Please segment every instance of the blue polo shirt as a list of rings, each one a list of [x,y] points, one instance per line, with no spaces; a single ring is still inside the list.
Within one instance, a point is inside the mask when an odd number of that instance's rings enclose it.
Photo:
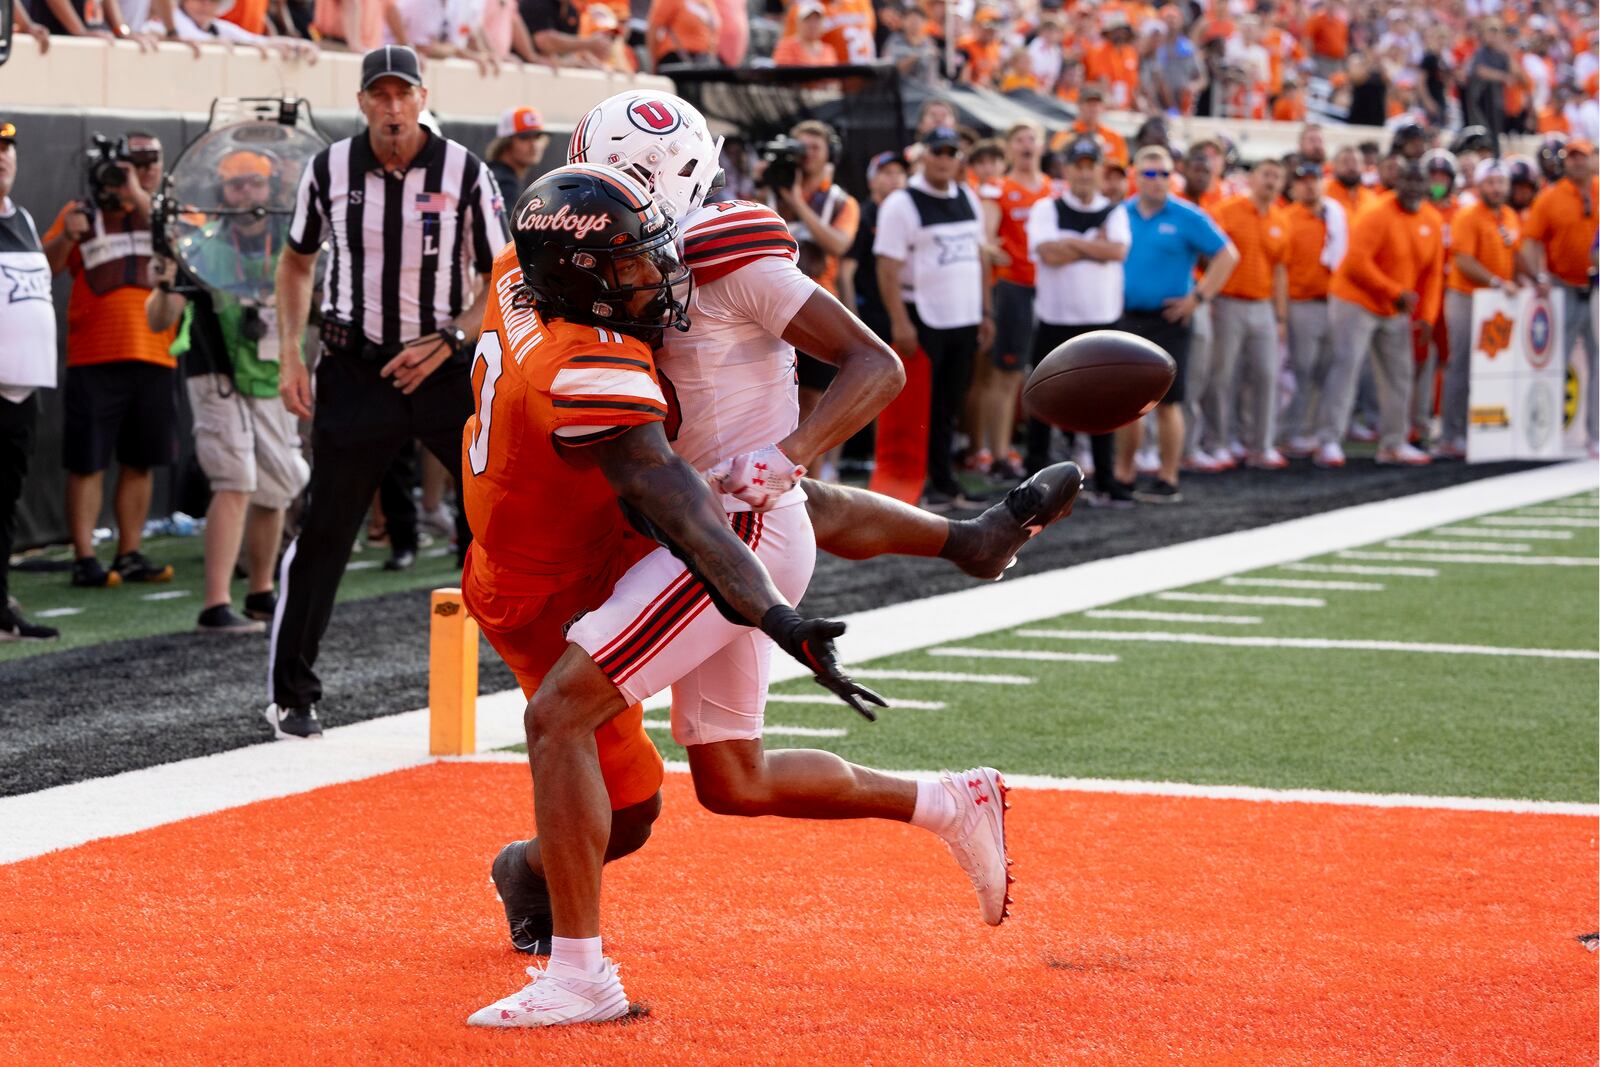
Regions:
[[[1126,309],[1132,311],[1159,311],[1165,300],[1185,296],[1193,290],[1195,265],[1200,256],[1214,256],[1226,245],[1227,239],[1210,217],[1197,207],[1170,195],[1163,208],[1148,219],[1140,211],[1137,196],[1125,204],[1132,236],[1124,264]]]

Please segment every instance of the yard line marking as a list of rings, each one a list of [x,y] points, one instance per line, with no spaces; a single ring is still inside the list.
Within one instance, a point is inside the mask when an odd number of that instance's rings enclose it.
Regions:
[[[354,571],[372,569],[380,566],[380,562],[375,560],[361,560],[348,563],[346,569],[348,571]]]
[[[1385,547],[1402,549],[1505,552],[1532,552],[1532,546],[1526,543],[1512,542],[1412,540],[1389,540],[1384,542]]]
[[[1350,574],[1380,576],[1438,577],[1439,573],[1438,568],[1348,564],[1287,563],[1280,565],[1281,569],[1312,573]]]
[[[938,647],[927,650],[927,654],[935,656],[1024,660],[1059,662],[1114,663],[1121,661],[1118,655],[1084,653],[1065,653],[1042,651],[1006,649],[986,649],[967,647]]]
[[[1227,577],[1222,580],[1224,585],[1235,586],[1254,586],[1309,590],[1362,591],[1381,591],[1385,589],[1384,583],[1337,580],[1289,579],[1258,577]]]
[[[1501,529],[1486,529],[1482,527],[1452,527],[1434,529],[1430,534],[1457,537],[1476,537],[1499,538],[1510,540],[1524,539],[1529,540],[1571,540],[1575,534],[1569,530]]]
[[[1213,614],[1110,609],[1094,609],[1083,612],[1084,617],[1098,619],[1206,623],[1245,625],[1259,624],[1263,621],[1263,617],[1247,615]]]
[[[1600,558],[1557,556],[1522,556],[1473,553],[1419,552],[1383,552],[1352,550],[1342,550],[1337,553],[1341,558],[1361,560],[1388,561],[1409,561],[1439,563],[1498,564],[1563,566],[1600,566]],[[1390,542],[1402,546],[1405,542]]]
[[[1311,597],[1267,596],[1232,594],[1218,594],[1172,591],[1156,593],[1156,599],[1185,602],[1270,606],[1323,607],[1327,604],[1324,599]]]
[[[1035,677],[1004,674],[975,674],[952,672],[885,669],[851,669],[851,677],[881,680],[932,681],[937,682],[991,684],[1020,685],[1034,684]]]
[[[164,601],[185,598],[191,595],[190,591],[186,590],[170,590],[159,592],[141,595],[141,599],[147,601]]]
[[[822,694],[786,694],[768,693],[766,699],[768,703],[777,703],[837,706],[839,702],[836,697]],[[945,710],[947,706],[946,702],[897,698],[887,698],[889,708],[900,708],[916,710]]]
[[[420,554],[425,558],[441,558],[452,553],[454,550],[447,544],[426,549]]]
[[[1512,517],[1533,516],[1545,516],[1583,518],[1600,518],[1600,509],[1569,507],[1528,507],[1514,512]]]
[[[1593,528],[1600,527],[1600,517],[1543,516],[1513,515],[1511,516],[1487,516],[1477,520],[1481,525],[1494,526],[1564,527],[1569,528]]]
[[[81,614],[85,609],[78,607],[63,607],[44,610],[33,613],[37,618],[51,618],[66,617]]]
[[[1142,631],[1053,630],[1023,629],[1016,631],[1017,636],[1074,640],[1097,640],[1212,645],[1261,648],[1284,648],[1328,650],[1381,651],[1459,655],[1477,655],[1574,660],[1600,660],[1600,650],[1523,648],[1422,642],[1404,642],[1364,639],[1299,638]]]
[[[836,738],[848,736],[848,730],[841,728],[816,728],[776,725],[763,725],[762,732],[764,736],[785,736],[819,738]],[[646,729],[671,730],[671,722],[666,720],[644,720],[642,724]],[[828,698],[836,703],[837,698]]]

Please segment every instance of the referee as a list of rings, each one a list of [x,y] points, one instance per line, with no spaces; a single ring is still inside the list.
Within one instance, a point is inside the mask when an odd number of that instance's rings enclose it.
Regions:
[[[313,464],[309,499],[299,535],[283,559],[280,597],[272,629],[269,722],[278,738],[310,738],[322,733],[315,709],[322,688],[313,667],[356,533],[386,469],[404,445],[415,438],[459,476],[462,428],[473,409],[470,360],[486,303],[493,254],[509,240],[495,183],[488,167],[461,145],[433,134],[418,122],[427,100],[416,53],[404,46],[385,46],[364,56],[358,104],[367,124],[366,133],[336,142],[317,155],[300,179],[294,215],[277,273],[277,308],[281,325],[280,392],[289,411],[312,420]],[[332,251],[321,304],[323,355],[316,368],[315,400],[301,351],[319,248],[326,241]]]

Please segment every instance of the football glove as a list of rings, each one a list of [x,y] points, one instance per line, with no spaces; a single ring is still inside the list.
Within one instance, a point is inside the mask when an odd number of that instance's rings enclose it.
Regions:
[[[829,690],[869,721],[876,721],[877,715],[867,704],[887,707],[886,701],[876,693],[859,685],[843,673],[837,661],[833,639],[845,633],[846,625],[835,620],[804,618],[790,606],[780,604],[768,609],[761,621],[761,629],[787,653],[813,672],[815,681]]]
[[[713,489],[734,497],[758,512],[767,511],[786,493],[795,487],[807,469],[792,462],[775,443],[750,452],[744,453],[718,463],[705,474]]]

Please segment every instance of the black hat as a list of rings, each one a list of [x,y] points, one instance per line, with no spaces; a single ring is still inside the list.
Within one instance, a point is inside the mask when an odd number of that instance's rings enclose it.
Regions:
[[[1084,137],[1076,140],[1070,145],[1067,151],[1067,162],[1073,163],[1086,159],[1097,162],[1101,159],[1101,150],[1099,144],[1093,139]]]
[[[961,141],[957,131],[949,127],[941,126],[929,130],[924,136],[921,143],[927,148],[954,147],[960,147]]]
[[[397,45],[388,45],[371,50],[365,55],[362,62],[361,90],[366,90],[377,80],[383,77],[396,77],[413,85],[423,85],[418,56],[414,50],[407,46]]]

